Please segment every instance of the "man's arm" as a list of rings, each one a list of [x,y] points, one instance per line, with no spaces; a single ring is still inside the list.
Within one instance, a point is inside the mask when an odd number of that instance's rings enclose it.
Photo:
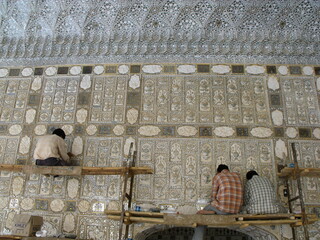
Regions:
[[[67,149],[66,144],[62,138],[58,140],[58,145],[59,153],[62,159],[66,161],[67,163],[70,159],[70,158],[67,152]]]
[[[220,176],[216,175],[213,177],[212,184],[212,189],[211,198],[211,202],[214,201],[216,201],[216,197],[219,189],[219,177]]]

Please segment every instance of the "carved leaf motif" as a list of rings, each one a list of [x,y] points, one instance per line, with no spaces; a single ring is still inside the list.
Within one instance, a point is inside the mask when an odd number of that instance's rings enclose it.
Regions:
[[[194,157],[193,156],[189,156],[187,157],[186,166],[186,175],[195,175],[196,173],[196,161]]]
[[[147,144],[143,144],[141,147],[141,160],[146,161],[147,161],[151,160],[151,156],[152,154],[151,149],[152,149],[151,145],[146,143]]]
[[[174,162],[180,162],[181,160],[181,154],[182,152],[180,144],[176,143],[174,143],[171,147],[171,153],[170,151],[171,157],[171,161]]]
[[[211,145],[209,144],[202,144],[201,149],[201,162],[206,163],[211,163],[212,159],[212,154]]]
[[[179,166],[175,166],[171,168],[170,173],[170,186],[181,186],[182,182],[182,178],[181,167]]]
[[[231,162],[241,162],[242,153],[241,152],[241,146],[239,144],[235,143],[231,145]]]
[[[159,175],[163,175],[166,174],[166,161],[164,160],[164,156],[162,155],[158,155],[156,158],[155,174]]]

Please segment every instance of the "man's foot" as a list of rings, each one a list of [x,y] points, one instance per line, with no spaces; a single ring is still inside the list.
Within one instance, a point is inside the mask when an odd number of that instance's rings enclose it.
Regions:
[[[197,212],[197,214],[210,215],[216,214],[216,212],[215,211],[201,210]]]

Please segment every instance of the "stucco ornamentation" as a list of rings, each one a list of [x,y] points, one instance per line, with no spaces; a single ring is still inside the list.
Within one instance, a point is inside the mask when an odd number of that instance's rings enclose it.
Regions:
[[[196,128],[192,126],[181,126],[183,127],[179,127],[177,130],[178,134],[182,136],[188,137],[193,136],[195,136],[197,133],[198,132]]]
[[[120,125],[116,125],[113,130],[114,134],[118,136],[119,136],[123,134],[125,130],[124,126]]]
[[[0,77],[4,77],[8,75],[7,74],[9,73],[9,70],[5,68],[1,68],[0,71]]]
[[[40,89],[41,89],[42,84],[42,80],[41,77],[35,77],[32,83],[31,88],[32,90],[36,91]]]
[[[95,66],[93,71],[94,71],[95,74],[99,75],[103,73],[104,71],[104,67],[101,65],[97,65],[99,66]]]
[[[315,138],[316,137],[318,139],[320,139],[320,128],[316,128],[313,130],[313,134]]]
[[[73,125],[64,125],[60,128],[62,128],[63,131],[64,129],[65,134],[68,135],[72,134],[72,133],[74,129]]]
[[[78,205],[78,208],[80,212],[84,213],[88,212],[88,211],[90,207],[90,203],[86,200],[81,200]]]
[[[145,73],[149,73],[151,74],[156,73],[160,73],[162,71],[162,67],[159,65],[144,65],[142,69],[143,72]]]
[[[19,195],[23,192],[22,191],[24,184],[24,179],[22,177],[18,176],[19,177],[15,177],[13,180],[12,185],[12,193],[15,195]]]
[[[66,214],[65,219],[64,217],[63,230],[67,232],[71,232],[75,230],[75,219],[74,215],[73,215],[69,213],[70,214]]]
[[[57,72],[57,68],[55,67],[48,67],[45,71],[46,75],[51,76],[55,75]]]
[[[128,110],[127,115],[127,121],[131,124],[137,123],[136,122],[138,118],[138,115],[139,113],[137,109],[131,108],[133,109]]]
[[[74,66],[70,68],[70,73],[73,75],[79,75],[80,74],[82,69],[81,68],[80,66]]]
[[[305,66],[305,68],[304,66],[302,70],[305,75],[313,75],[314,71],[312,67],[310,66]]]
[[[78,110],[76,114],[77,122],[82,123],[84,123],[86,120],[88,112],[87,110],[82,108],[83,109]]]
[[[265,68],[261,66],[255,65],[250,65],[252,66],[247,66],[246,69],[247,73],[256,75],[257,74],[263,74],[265,72]]]
[[[284,141],[280,139],[276,141],[275,151],[275,155],[279,158],[281,159],[285,159],[288,155],[288,151]]]
[[[196,71],[196,67],[193,65],[179,65],[177,69],[180,73],[188,74],[193,73],[197,72]]]
[[[34,109],[29,109],[26,111],[26,115],[25,117],[26,123],[30,124],[30,123],[34,122],[34,121],[36,114],[36,110]]]
[[[32,68],[24,68],[21,73],[22,76],[26,77],[31,76],[33,72]]]
[[[277,77],[275,76],[269,76],[268,79],[268,87],[269,89],[276,90],[280,88],[279,82]]]
[[[22,154],[26,154],[29,153],[31,142],[30,137],[26,136],[24,136],[21,140],[19,148],[19,152]]]
[[[83,150],[83,141],[81,137],[77,136],[74,140],[72,146],[72,152],[74,155],[78,155],[82,154]]]
[[[8,202],[8,198],[6,197],[0,197],[0,208],[1,210],[5,208],[6,207],[7,207]]]
[[[85,90],[90,88],[91,86],[91,77],[90,75],[87,75],[83,76],[83,77],[80,83],[80,87],[84,89]]]
[[[21,208],[26,211],[33,209],[34,204],[34,202],[35,204],[34,199],[30,198],[24,198],[23,200],[22,198],[21,204]]]
[[[94,135],[97,131],[97,127],[94,125],[89,125],[86,129],[87,134],[91,136],[92,135]]]
[[[126,65],[120,65],[118,68],[118,72],[121,74],[127,74],[129,71],[129,67]]]
[[[10,136],[11,135],[17,135],[21,133],[22,129],[21,125],[12,125],[9,129]]]
[[[228,137],[232,136],[235,132],[235,130],[233,128],[229,127],[218,127],[214,129],[214,133],[216,136],[223,137]]]
[[[288,127],[286,130],[286,135],[290,138],[295,138],[297,136],[298,132],[295,128],[291,127]]]
[[[144,126],[140,127],[138,131],[141,135],[146,136],[154,136],[158,135],[161,131],[159,127],[155,126]]]
[[[258,128],[254,128],[251,130],[251,134],[256,137],[262,138],[266,138],[271,136],[273,132],[271,129],[263,127],[256,127]]]
[[[285,66],[280,66],[278,69],[279,73],[282,75],[287,75],[288,73],[288,68]]]
[[[283,123],[283,113],[281,112],[282,111],[276,110],[272,112],[272,117],[273,123],[277,126],[281,126]]]
[[[229,73],[231,71],[231,67],[227,65],[216,65],[212,67],[212,70],[214,73],[223,74]]]
[[[131,76],[131,77],[129,81],[129,87],[133,89],[139,88],[140,86],[140,79],[138,75],[135,75]]]
[[[50,207],[53,212],[61,212],[64,208],[65,205],[63,200],[59,199],[55,199],[50,203]]]
[[[44,135],[45,134],[47,130],[45,125],[37,125],[34,130],[35,134],[38,135]]]
[[[74,178],[67,180],[67,188],[68,196],[73,199],[77,197],[78,193],[79,185],[79,180]]]

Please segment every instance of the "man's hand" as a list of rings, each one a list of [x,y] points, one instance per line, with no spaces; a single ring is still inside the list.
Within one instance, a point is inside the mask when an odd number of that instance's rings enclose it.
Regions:
[[[196,213],[198,214],[209,215],[216,214],[216,212],[215,211],[201,210],[200,210]]]
[[[72,157],[76,157],[75,156],[73,153],[69,152],[67,153],[70,158]]]

